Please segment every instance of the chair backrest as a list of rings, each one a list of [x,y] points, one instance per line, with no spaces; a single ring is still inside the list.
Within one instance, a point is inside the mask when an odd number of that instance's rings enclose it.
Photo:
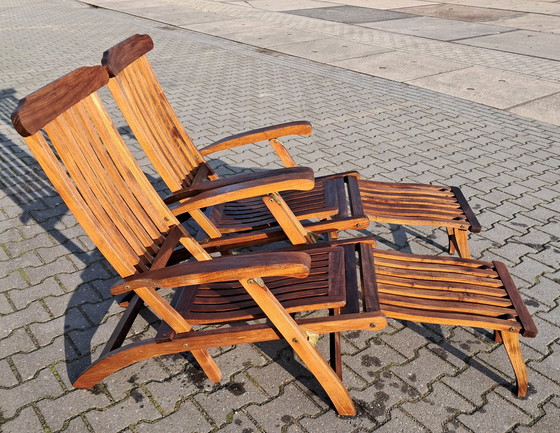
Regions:
[[[32,152],[71,211],[105,257],[123,278],[148,269],[170,229],[179,223],[159,196],[141,170],[110,119],[96,92],[107,84],[109,78],[106,70],[101,66],[79,68],[21,100],[12,117],[13,126],[24,137]],[[208,254],[191,238],[187,236],[180,242],[198,259],[209,259]]]
[[[109,88],[133,133],[154,166],[172,192],[191,185],[194,177],[201,166],[207,168],[203,157],[195,146],[180,122],[165,95],[145,54],[154,47],[151,37],[147,35],[135,35],[105,51],[101,62],[110,74]]]

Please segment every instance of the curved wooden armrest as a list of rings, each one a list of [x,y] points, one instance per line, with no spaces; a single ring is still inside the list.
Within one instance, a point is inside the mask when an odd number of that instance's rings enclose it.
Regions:
[[[230,136],[213,143],[200,150],[200,153],[204,156],[220,151],[244,145],[277,138],[289,135],[310,135],[312,132],[312,127],[310,123],[306,121],[295,121],[257,129]]]
[[[312,168],[302,167],[289,168],[274,170],[260,174],[262,176],[243,182],[223,186],[205,191],[178,204],[171,210],[175,216],[181,215],[192,210],[243,199],[262,196],[276,192],[291,190],[311,190],[314,186],[314,174]]]
[[[238,185],[247,182],[251,182],[261,180],[269,179],[269,181],[274,181],[280,176],[287,175],[292,176],[297,176],[297,173],[305,173],[307,176],[307,170],[311,170],[313,169],[299,170],[295,170],[292,168],[283,168],[281,169],[268,170],[263,172],[240,174],[216,180],[200,183],[177,191],[165,198],[164,201],[167,204],[171,204],[183,199],[196,196],[202,193],[224,187]]]
[[[308,254],[301,252],[265,252],[248,257],[241,255],[225,256],[205,261],[184,263],[157,270],[147,272],[126,278],[119,284],[111,287],[111,293],[115,295],[125,293],[132,290],[142,288],[172,288],[217,282],[234,281],[243,279],[282,276],[298,278],[304,278],[308,276],[311,265],[311,259]]]

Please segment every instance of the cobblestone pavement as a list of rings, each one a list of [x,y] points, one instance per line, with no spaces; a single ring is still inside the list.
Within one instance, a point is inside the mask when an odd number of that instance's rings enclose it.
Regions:
[[[560,128],[420,88],[256,48],[107,10],[93,8],[71,0],[1,0],[0,5],[1,148],[0,157],[0,430],[7,432],[255,432],[507,432],[556,432],[560,421],[559,195]],[[122,312],[107,290],[117,277],[86,237],[10,125],[9,116],[20,98],[78,66],[98,63],[103,50],[137,32],[151,34],[157,46],[149,56],[174,107],[197,143],[201,146],[228,134],[282,121],[307,118],[316,128],[312,137],[294,138],[286,142],[295,159],[320,175],[357,168],[367,179],[460,185],[476,211],[485,231],[470,238],[474,258],[502,260],[508,265],[540,329],[537,339],[521,339],[530,379],[528,398],[516,398],[512,392],[513,374],[502,346],[493,343],[487,331],[396,322],[378,333],[351,332],[343,336],[345,380],[360,410],[355,418],[337,417],[309,372],[294,360],[288,346],[279,342],[214,350],[225,379],[217,386],[208,382],[188,354],[154,359],[123,369],[92,390],[74,390],[70,382],[96,357]],[[441,230],[371,225],[381,248],[444,255],[445,236]],[[214,165],[223,174],[278,165],[264,144],[220,154]],[[132,337],[153,334],[154,317],[146,310]],[[144,158],[141,163],[158,188],[162,186]]]

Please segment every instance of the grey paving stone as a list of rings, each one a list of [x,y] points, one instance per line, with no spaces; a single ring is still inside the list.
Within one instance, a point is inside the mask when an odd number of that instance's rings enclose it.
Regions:
[[[101,393],[94,393],[82,390],[75,390],[69,392],[58,398],[54,399],[44,399],[37,403],[37,406],[43,415],[46,423],[52,431],[60,430],[67,421],[79,414],[92,409],[107,407],[111,402],[105,394]]]
[[[434,4],[400,9],[404,12],[420,15],[463,21],[484,21],[519,15],[519,13],[509,10],[504,10],[489,8],[482,8],[469,6],[465,6],[458,4]]]
[[[284,11],[286,13],[330,21],[355,24],[360,23],[398,19],[410,17],[404,13],[353,6],[335,6],[333,7],[318,8],[298,10]]]
[[[0,387],[7,388],[15,386],[18,382],[18,381],[11,368],[10,364],[5,360],[1,360],[0,363]]]
[[[495,49],[538,57],[542,57],[560,61],[560,50],[557,49],[560,42],[560,35],[549,34],[523,30],[509,32],[502,34],[478,37],[466,39],[456,42],[459,43]]]
[[[422,78],[407,80],[410,84],[432,90],[448,94],[468,100],[503,109],[531,101],[537,98],[548,96],[557,93],[560,89],[556,84],[540,81],[528,82],[523,76],[494,70],[480,66],[473,66],[456,70]],[[524,90],[517,92],[510,92],[512,86]],[[454,83],[461,83],[461,85],[451,85]]]
[[[8,336],[2,339],[0,345],[0,359],[2,359],[13,354],[21,352],[29,352],[37,348],[30,336],[23,327],[15,330]]]
[[[537,99],[533,101],[529,101],[511,109],[509,111],[516,114],[560,126],[560,115],[554,110],[550,110],[550,108],[558,106],[560,99],[560,94],[555,94],[550,96]]]
[[[242,372],[232,381],[221,383],[219,388],[208,393],[201,393],[194,396],[193,400],[197,402],[217,425],[221,425],[227,422],[228,418],[249,404],[261,404],[268,400],[268,396],[254,385]]]
[[[501,432],[511,428],[518,423],[526,423],[530,418],[523,412],[505,400],[491,392],[487,397],[487,402],[483,405],[482,410],[478,410],[471,415],[465,414],[460,415],[456,418],[468,427],[474,431]],[[500,416],[496,417],[497,412]]]
[[[103,409],[102,411],[96,410],[90,411],[85,414],[86,419],[95,431],[120,431],[131,425],[137,424],[142,421],[150,421],[161,417],[161,415],[152,404],[141,390],[136,390],[131,396],[124,400],[118,402],[113,405]]]
[[[196,406],[187,401],[181,404],[181,409],[179,412],[175,412],[161,419],[157,419],[152,423],[143,422],[136,426],[136,430],[140,433],[159,431],[165,431],[169,432],[174,431],[189,431],[195,433],[202,433],[210,431],[213,428]]]
[[[27,407],[22,410],[17,417],[7,422],[2,425],[2,431],[5,433],[37,432],[44,431],[42,424],[32,407]]]
[[[52,373],[49,369],[44,369],[34,378],[23,382],[15,387],[3,390],[3,399],[0,403],[0,407],[4,417],[8,419],[13,417],[19,409],[34,402],[49,396],[55,398],[63,394],[62,388]]]
[[[474,37],[498,33],[510,30],[506,27],[470,22],[464,22],[431,17],[414,17],[404,19],[385,21],[370,23],[363,23],[362,26],[393,32],[428,38],[445,41],[450,41],[465,38]]]
[[[295,384],[289,384],[284,389],[283,394],[276,398],[269,401],[264,405],[250,405],[244,410],[266,431],[278,431],[293,423],[296,418],[293,414],[299,414],[296,416],[314,416],[321,413],[321,408]],[[291,408],[298,408],[292,411]]]

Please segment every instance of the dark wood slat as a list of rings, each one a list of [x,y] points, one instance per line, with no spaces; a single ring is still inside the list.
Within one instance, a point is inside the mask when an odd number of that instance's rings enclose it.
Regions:
[[[112,77],[116,76],[125,68],[133,62],[153,49],[154,45],[150,35],[144,35],[136,34],[108,50],[103,53],[102,63],[110,72]]]
[[[12,114],[11,119],[14,127],[20,135],[24,137],[31,136],[68,109],[107,84],[109,78],[107,73],[102,66],[92,66],[79,68],[20,100],[16,109]]]
[[[528,311],[526,306],[513,281],[510,274],[505,265],[501,262],[495,261],[494,264],[504,284],[504,287],[508,294],[515,308],[518,317],[523,327],[522,335],[528,337],[534,337],[537,335],[538,331],[537,327]]]
[[[479,233],[482,228],[479,222],[463,194],[461,190],[457,187],[451,187],[466,216],[471,226],[470,229],[473,233]]]

